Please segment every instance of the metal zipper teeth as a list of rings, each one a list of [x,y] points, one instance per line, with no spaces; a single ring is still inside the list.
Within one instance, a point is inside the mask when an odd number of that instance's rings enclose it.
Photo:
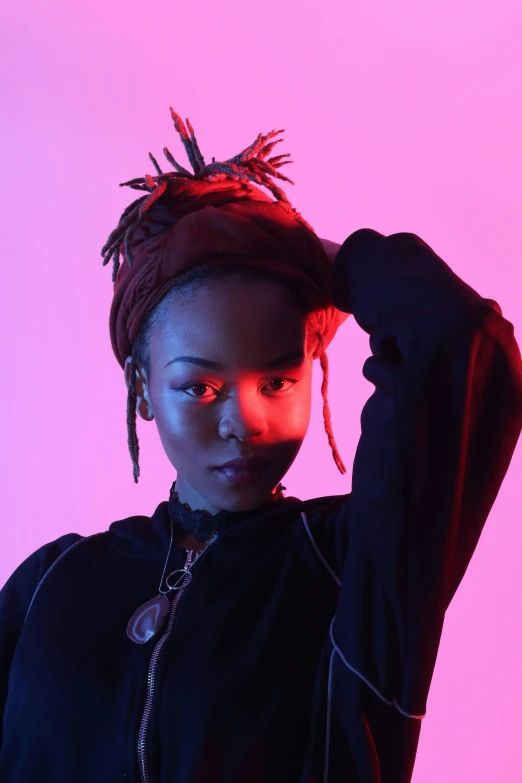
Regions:
[[[154,697],[155,679],[158,658],[162,648],[172,629],[177,608],[181,596],[186,588],[188,583],[186,583],[183,587],[178,590],[172,601],[168,624],[164,633],[158,641],[152,653],[149,665],[147,680],[147,695],[138,737],[138,757],[140,772],[142,783],[150,783],[146,753],[146,743],[147,733],[152,707]],[[194,557],[194,552],[192,549],[187,555],[184,568],[190,565]]]

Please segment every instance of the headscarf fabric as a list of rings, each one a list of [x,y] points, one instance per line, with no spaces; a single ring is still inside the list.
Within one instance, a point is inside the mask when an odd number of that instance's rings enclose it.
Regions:
[[[113,283],[114,291],[109,320],[111,346],[122,369],[144,318],[170,290],[177,276],[195,266],[213,262],[260,267],[287,278],[290,287],[301,295],[310,311],[314,311],[322,341],[317,348],[314,358],[326,349],[346,315],[333,305],[333,268],[315,231],[289,203],[284,193],[269,182],[267,174],[292,182],[276,172],[284,155],[262,160],[276,142],[262,146],[276,131],[261,137],[241,154],[223,163],[205,164],[188,118],[189,135],[180,117],[171,109],[176,128],[181,136],[195,172],[191,174],[176,162],[165,147],[165,155],[178,171],[163,174],[153,156],[148,153],[159,174],[121,184],[149,191],[149,196],[139,199],[127,208],[103,249],[104,265],[114,256]],[[266,185],[277,195],[275,201],[253,184],[252,179]],[[120,254],[124,260],[118,264]]]

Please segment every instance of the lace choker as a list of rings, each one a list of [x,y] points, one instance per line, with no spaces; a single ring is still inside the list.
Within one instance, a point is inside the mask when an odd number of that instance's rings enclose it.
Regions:
[[[181,503],[175,488],[176,480],[171,487],[168,505],[168,511],[170,518],[186,531],[191,533],[198,541],[207,542],[216,535],[221,534],[252,515],[253,511],[241,512],[232,512],[225,509],[213,515],[208,510],[202,509],[192,510],[188,503]],[[283,491],[287,489],[279,483],[276,489],[271,495],[267,505],[284,498]]]

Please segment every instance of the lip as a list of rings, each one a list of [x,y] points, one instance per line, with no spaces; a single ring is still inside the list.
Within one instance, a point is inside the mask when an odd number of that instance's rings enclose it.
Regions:
[[[262,475],[266,466],[266,463],[257,463],[257,467],[246,470],[226,466],[222,467],[216,468],[231,484],[244,484],[251,483],[259,479]]]
[[[239,457],[216,467],[219,469],[229,469],[237,471],[246,472],[260,470],[266,465],[266,461],[260,458],[254,457]]]

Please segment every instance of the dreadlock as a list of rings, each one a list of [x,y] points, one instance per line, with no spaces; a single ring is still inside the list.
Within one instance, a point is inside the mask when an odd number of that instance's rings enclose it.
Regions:
[[[168,180],[179,177],[213,182],[228,179],[239,181],[252,181],[269,189],[277,200],[287,205],[296,216],[301,216],[291,205],[285,193],[268,178],[275,177],[293,184],[295,183],[275,170],[294,161],[282,161],[289,153],[265,159],[281,138],[266,144],[269,139],[285,131],[272,131],[264,135],[260,133],[252,144],[234,157],[222,162],[216,162],[213,156],[211,164],[206,164],[200,150],[190,120],[186,119],[188,130],[180,116],[170,107],[171,117],[183,143],[194,173],[177,163],[167,147],[163,148],[164,156],[177,171],[163,173],[153,154],[148,154],[158,175],[132,179],[119,185],[147,191],[149,195],[143,196],[132,202],[123,212],[117,226],[111,233],[101,251],[104,267],[113,258],[112,282],[115,282],[120,266],[120,247],[123,242],[125,260],[131,265],[131,240],[134,232],[150,208],[167,189]],[[171,288],[155,308],[147,314],[133,343],[130,366],[130,380],[127,399],[127,426],[128,446],[133,466],[134,483],[138,483],[140,473],[139,460],[139,444],[136,427],[137,411],[136,372],[139,366],[144,367],[149,381],[151,372],[150,341],[153,334],[161,325],[172,296],[181,291],[194,291],[208,280],[230,274],[249,279],[272,279],[283,285],[305,316],[307,327],[307,351],[324,342],[323,334],[316,329],[314,313],[304,311],[301,302],[283,277],[267,270],[214,264],[199,265],[176,277]],[[321,389],[323,400],[323,417],[325,429],[334,460],[341,474],[346,472],[333,436],[330,411],[327,399],[329,368],[327,355],[323,348],[319,355],[323,378]]]
[[[267,161],[263,160],[282,139],[265,144],[268,139],[285,131],[273,130],[265,135],[260,133],[252,144],[237,155],[223,162],[216,162],[213,156],[211,164],[206,164],[198,146],[190,120],[186,119],[188,131],[180,116],[170,106],[170,111],[176,130],[180,135],[190,162],[194,170],[193,174],[177,163],[167,147],[163,148],[164,156],[177,171],[163,173],[154,156],[149,151],[149,157],[158,173],[155,177],[147,175],[143,178],[135,178],[119,185],[148,191],[149,195],[138,198],[127,207],[122,214],[118,225],[110,235],[101,252],[104,260],[102,265],[106,265],[113,257],[113,270],[112,281],[115,281],[119,267],[120,245],[123,240],[125,257],[131,266],[130,245],[133,233],[149,209],[166,190],[168,180],[181,177],[186,179],[216,181],[231,179],[238,181],[253,181],[268,188],[277,200],[287,204],[296,215],[300,215],[291,205],[285,193],[270,180],[269,175],[296,184],[291,180],[275,170],[294,161],[282,161],[283,157],[288,157],[290,153],[274,156]]]

